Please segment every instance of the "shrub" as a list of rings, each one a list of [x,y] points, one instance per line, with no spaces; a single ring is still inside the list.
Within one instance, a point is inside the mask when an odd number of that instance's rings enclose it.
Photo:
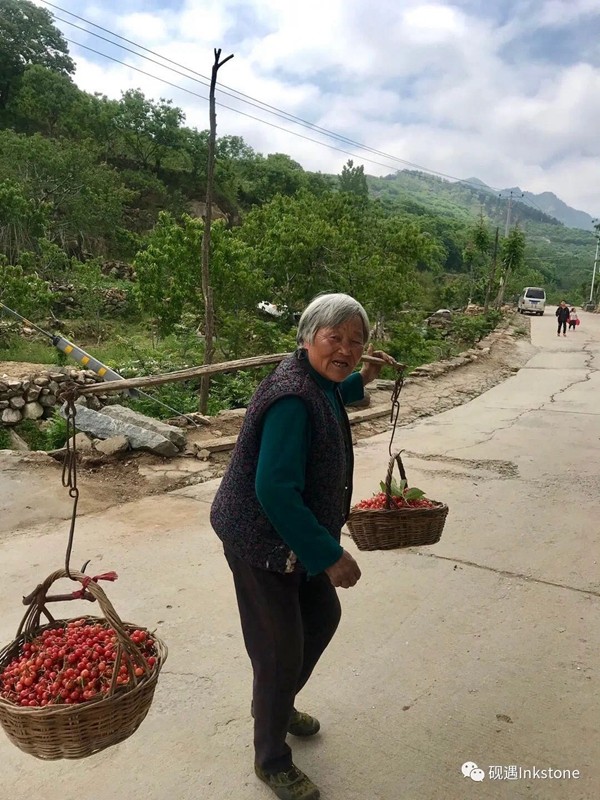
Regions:
[[[42,450],[51,449],[47,447],[46,432],[40,428],[39,424],[33,420],[23,420],[14,427],[15,432],[23,439],[31,450]]]
[[[479,341],[496,327],[502,318],[501,312],[496,310],[491,310],[483,314],[477,315],[455,315],[452,320],[451,333],[453,339],[460,343],[465,343],[471,345]]]
[[[0,428],[0,450],[11,449],[11,443],[9,431],[5,428]]]
[[[67,440],[67,422],[56,410],[45,429],[45,447],[42,449],[51,450],[58,449],[64,446]]]

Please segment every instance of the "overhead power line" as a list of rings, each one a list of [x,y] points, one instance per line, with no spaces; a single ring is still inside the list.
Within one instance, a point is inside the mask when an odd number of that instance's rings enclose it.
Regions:
[[[355,153],[335,146],[331,144],[317,140],[300,133],[261,119],[253,115],[220,102],[217,105],[233,112],[262,123],[274,128],[303,139],[329,148],[353,157],[390,169],[395,169],[388,164],[385,164],[363,156],[359,156]],[[87,46],[73,40],[66,38],[69,43],[82,48],[135,71],[186,93],[207,101],[207,97],[153,74]]]
[[[339,142],[417,170],[456,182],[463,185],[478,189],[482,188],[479,183],[463,179],[423,166],[370,146],[325,128],[251,96],[224,84],[218,84],[219,93],[296,125],[301,126]],[[209,77],[96,23],[47,0],[40,0],[44,4],[105,33],[109,34],[114,39],[109,39],[71,21],[54,14],[55,19],[73,27],[184,78],[208,87],[210,83]],[[393,170],[398,168],[355,153],[305,135],[219,102],[219,106],[281,131],[384,168]],[[69,43],[113,61],[179,90],[205,100],[209,99],[204,96],[152,74],[100,51],[66,38]],[[531,197],[527,197],[525,202],[547,216],[551,216],[538,205]],[[499,192],[501,198],[504,191],[495,187],[486,186],[490,193]],[[148,53],[162,60],[157,61],[143,54]],[[136,50],[123,46],[120,41],[132,45]]]
[[[218,84],[220,93],[289,122],[305,127],[316,133],[324,135],[335,140],[405,166],[476,188],[482,188],[477,184],[415,163],[362,143],[306,120],[223,84]],[[45,4],[105,33],[142,51],[149,53],[167,63],[163,64],[138,52],[76,24],[66,19],[54,15],[56,19],[137,56],[185,78],[206,86],[210,85],[208,77],[128,38],[122,36],[113,31],[65,9],[47,0],[40,0]],[[103,53],[69,39],[66,40],[71,43],[140,72],[190,94],[196,94],[189,90],[171,83]],[[397,168],[356,154],[307,137],[301,137],[338,151],[389,169]],[[253,119],[297,136],[300,135],[289,129],[274,125],[266,120],[246,114]],[[245,113],[222,103],[218,103],[223,107],[238,113]],[[493,187],[488,187],[492,191],[501,191]],[[172,65],[180,69],[173,69]],[[185,70],[184,74],[178,70]],[[201,95],[196,96],[207,99]]]

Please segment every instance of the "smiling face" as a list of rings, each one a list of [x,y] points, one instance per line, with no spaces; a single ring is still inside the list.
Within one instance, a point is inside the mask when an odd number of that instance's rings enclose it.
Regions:
[[[321,328],[316,332],[312,345],[305,342],[303,346],[307,350],[309,363],[321,376],[337,383],[341,382],[350,375],[362,356],[364,345],[364,332],[361,317],[355,316],[338,326],[330,328]]]

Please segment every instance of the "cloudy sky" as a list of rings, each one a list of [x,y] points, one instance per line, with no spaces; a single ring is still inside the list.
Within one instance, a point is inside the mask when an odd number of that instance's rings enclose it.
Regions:
[[[218,109],[218,133],[240,135],[259,152],[286,152],[308,169],[338,172],[349,156],[322,143],[351,152],[370,174],[387,174],[403,167],[402,160],[460,179],[475,176],[498,189],[517,185],[532,192],[553,191],[571,205],[600,216],[600,0],[457,0],[448,3],[414,0],[53,0],[55,4],[206,76],[210,73],[214,46],[236,56],[219,72],[222,85],[387,155],[374,154],[267,113],[237,99],[220,95],[221,102],[286,129],[281,130],[230,110]],[[117,97],[127,88],[141,88],[150,98],[172,98],[186,113],[187,124],[201,128],[208,126],[208,108],[205,85],[160,67],[93,36],[89,30],[110,39],[109,35],[37,0],[57,16],[87,29],[87,33],[56,19],[67,38],[157,76],[151,78],[72,43],[68,44],[77,65],[75,80],[82,89]],[[312,143],[289,131],[319,141]]]

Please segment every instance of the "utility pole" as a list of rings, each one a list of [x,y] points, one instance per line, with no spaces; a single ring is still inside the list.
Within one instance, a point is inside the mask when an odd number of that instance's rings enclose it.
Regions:
[[[512,203],[513,199],[513,195],[520,198],[524,197],[524,193],[515,193],[512,189],[509,194],[508,201],[507,213],[505,227],[505,231],[504,236],[507,237],[509,232],[511,219]],[[501,197],[503,195],[498,195]]]
[[[215,95],[218,70],[233,57],[233,53],[220,62],[221,49],[214,49],[215,58],[212,70],[209,98],[210,114],[210,132],[208,150],[206,204],[202,245],[202,289],[205,307],[205,318],[204,365],[211,365],[214,352],[214,309],[212,288],[210,284],[210,273],[209,269],[211,236],[212,210],[216,138],[216,104]],[[201,378],[199,405],[200,413],[207,414],[208,400],[210,382],[210,376],[206,375]]]
[[[598,219],[594,219],[593,221],[596,234],[596,248],[593,269],[592,279],[589,302],[588,305],[591,306],[596,306],[593,299],[595,280],[596,272],[598,260],[600,244],[600,222]]]
[[[484,307],[484,311],[487,311],[489,307],[489,300],[495,276],[499,242],[499,225],[496,229],[493,255],[491,265],[490,273],[487,286]]]

